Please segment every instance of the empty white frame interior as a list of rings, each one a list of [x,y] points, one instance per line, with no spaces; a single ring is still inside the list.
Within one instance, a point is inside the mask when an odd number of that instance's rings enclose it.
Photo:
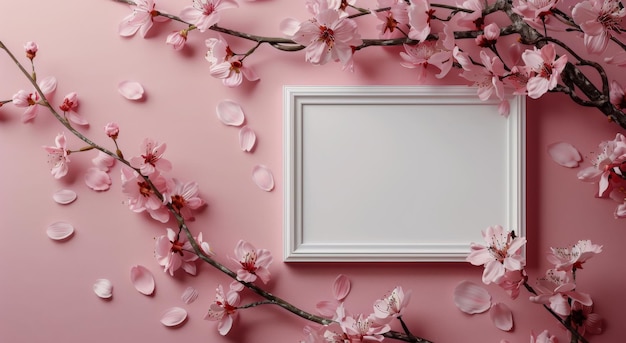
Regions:
[[[524,97],[509,96],[510,114],[507,118],[498,114],[499,100],[480,101],[474,87],[458,86],[284,86],[284,261],[463,261],[468,254],[470,242],[482,242],[481,230],[493,225],[500,225],[524,236]]]

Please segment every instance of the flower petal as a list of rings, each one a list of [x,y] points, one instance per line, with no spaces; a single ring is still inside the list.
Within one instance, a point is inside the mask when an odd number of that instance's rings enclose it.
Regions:
[[[501,303],[495,303],[490,310],[490,316],[495,326],[499,329],[505,331],[510,331],[513,327],[513,318],[511,310],[505,304]]]
[[[240,129],[239,134],[239,140],[241,149],[244,151],[250,152],[253,148],[256,142],[256,135],[254,131],[248,127],[244,126]]]
[[[63,189],[54,193],[53,196],[54,201],[60,204],[66,205],[71,203],[76,200],[77,196],[77,195],[74,191],[67,189]]]
[[[469,314],[481,313],[487,311],[491,306],[491,296],[485,289],[469,281],[463,281],[454,289],[454,301],[456,306],[462,311]]]
[[[273,176],[271,170],[267,167],[263,165],[256,165],[253,169],[253,180],[258,187],[265,191],[271,191],[274,187],[274,181]]]
[[[580,162],[582,158],[578,150],[572,145],[568,143],[564,142],[558,142],[548,145],[548,152],[553,160],[560,165],[565,167],[572,168],[578,167]]]
[[[341,274],[336,277],[336,278],[333,284],[333,295],[335,299],[340,301],[344,299],[348,294],[350,291],[351,284],[349,279],[346,275]]]
[[[131,81],[122,81],[118,86],[119,93],[127,99],[132,100],[140,100],[143,96],[144,90],[141,84],[137,82]]]
[[[244,123],[245,117],[242,109],[239,104],[231,100],[223,100],[217,105],[216,110],[218,118],[226,125],[235,126],[239,126]]]
[[[112,289],[113,287],[111,281],[107,279],[97,279],[93,286],[93,289],[96,295],[101,298],[106,299],[111,298],[112,296]]]
[[[155,282],[152,273],[145,267],[141,265],[134,265],[131,269],[130,277],[134,287],[141,293],[145,295],[151,295],[154,291],[155,286]]]
[[[74,231],[74,227],[70,224],[66,222],[60,221],[49,225],[47,229],[47,233],[48,237],[54,240],[63,240],[71,236]]]
[[[99,191],[105,191],[109,189],[112,182],[110,176],[107,172],[102,170],[97,167],[93,167],[88,169],[85,175],[85,182],[88,187],[94,190]]]
[[[182,295],[181,298],[186,304],[189,304],[196,300],[198,296],[198,291],[194,288],[190,286],[185,289],[185,290]]]
[[[172,307],[164,312],[160,320],[162,324],[169,327],[176,326],[182,323],[187,317],[187,312],[183,308],[177,307]]]

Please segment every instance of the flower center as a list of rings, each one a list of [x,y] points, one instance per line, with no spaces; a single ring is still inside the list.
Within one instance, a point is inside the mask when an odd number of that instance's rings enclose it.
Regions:
[[[243,269],[251,273],[255,272],[257,268],[256,269],[255,263],[256,265],[256,252],[249,252],[247,253],[246,253],[243,259],[240,263],[241,263]]]
[[[324,41],[330,50],[334,45],[334,31],[331,29],[323,25],[319,27],[320,31],[319,40]]]
[[[184,206],[185,208],[186,201],[183,196],[177,194],[172,197],[172,205],[177,212],[181,212],[180,211]]]

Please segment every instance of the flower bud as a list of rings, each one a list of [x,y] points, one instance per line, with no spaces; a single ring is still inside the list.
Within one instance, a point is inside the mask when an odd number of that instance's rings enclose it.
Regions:
[[[31,41],[29,41],[24,45],[25,53],[26,51],[26,56],[32,61],[35,57],[38,50],[38,47],[36,43]]]
[[[106,134],[111,138],[115,140],[116,139],[117,139],[119,132],[119,127],[117,123],[116,123],[110,122],[112,123],[107,123],[104,128]]]

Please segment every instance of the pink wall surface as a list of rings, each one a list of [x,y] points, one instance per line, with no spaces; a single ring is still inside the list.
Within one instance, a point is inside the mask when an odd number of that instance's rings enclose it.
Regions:
[[[264,45],[246,61],[261,78],[230,90],[209,75],[203,40],[215,33],[191,34],[187,48],[177,53],[164,44],[166,34],[181,27],[171,23],[154,27],[144,40],[139,36],[126,39],[117,34],[118,23],[131,12],[128,6],[110,1],[0,1],[0,40],[21,57],[24,42],[37,41],[40,49],[36,60],[39,77],[54,75],[59,82],[53,101],[59,104],[64,95],[74,90],[79,95],[80,111],[91,124],[83,132],[101,144],[112,147],[101,127],[113,120],[121,125],[119,144],[128,157],[137,153],[141,142],[146,136],[167,143],[167,155],[179,180],[196,180],[208,205],[190,225],[210,242],[219,260],[234,268],[229,258],[238,239],[245,239],[274,253],[268,290],[310,312],[318,301],[330,299],[332,282],[339,273],[352,279],[352,291],[345,304],[353,313],[370,313],[373,302],[397,285],[414,292],[404,318],[414,334],[436,342],[528,342],[531,330],[537,333],[547,329],[566,342],[566,334],[541,306],[530,303],[524,290],[518,300],[511,300],[498,286],[485,286],[495,301],[507,304],[513,312],[516,327],[508,333],[495,328],[487,313],[471,316],[460,312],[453,302],[453,289],[464,280],[480,283],[482,268],[465,263],[282,263],[282,86],[287,85],[415,85],[414,72],[399,65],[398,48],[370,48],[356,55],[354,73],[341,71],[341,65],[312,66],[305,62],[303,53],[282,53]],[[95,153],[73,154],[69,175],[57,181],[50,174],[43,145],[53,145],[55,134],[66,131],[45,111],[29,124],[20,123],[21,110],[9,104],[0,108],[0,158],[2,162],[0,228],[3,246],[0,252],[0,341],[8,343],[27,342],[234,342],[299,342],[306,321],[273,306],[243,310],[229,336],[219,336],[214,322],[202,320],[218,284],[228,284],[230,279],[206,265],[199,266],[198,276],[164,273],[153,257],[154,238],[163,234],[167,226],[128,210],[121,193],[118,166],[112,171],[113,185],[108,192],[95,192],[86,187],[82,177]],[[590,337],[591,343],[623,343],[626,276],[622,246],[626,240],[625,222],[612,217],[616,202],[593,198],[597,187],[577,180],[577,170],[558,166],[547,153],[547,145],[561,140],[571,143],[583,153],[585,167],[601,140],[611,140],[621,129],[605,119],[599,111],[576,106],[564,95],[551,95],[527,103],[526,190],[528,272],[532,280],[550,266],[544,258],[551,246],[566,246],[584,238],[604,246],[604,252],[590,260],[578,276],[578,289],[593,295],[595,310],[607,320],[605,334]],[[240,3],[240,9],[224,12],[222,26],[263,35],[280,36],[278,22],[288,16],[303,20],[309,17],[301,0],[268,0]],[[246,115],[246,124],[257,132],[258,141],[254,153],[243,153],[238,146],[238,129],[219,123],[214,108],[223,98],[240,102]],[[9,99],[18,89],[32,89],[5,54],[0,54],[0,100]],[[130,267],[141,263],[153,272],[157,290],[151,297],[137,293],[129,279]],[[273,170],[277,188],[265,193],[251,182],[251,169],[261,163]],[[77,230],[69,241],[55,242],[46,237],[46,226],[61,219],[72,223]],[[145,101],[128,101],[117,93],[117,84],[124,80],[139,81],[146,89]],[[185,308],[190,316],[181,327],[167,328],[159,322],[162,312],[173,305]],[[92,284],[101,277],[113,281],[114,297],[107,302],[93,295]],[[78,200],[67,207],[54,203],[50,195],[64,187],[78,192]],[[201,292],[192,304],[183,304],[179,295],[190,284]],[[175,14],[190,1],[160,1],[159,8]],[[474,201],[480,194],[458,194],[449,201]],[[454,76],[443,81],[430,77],[424,83],[465,83]],[[240,52],[250,47],[248,42],[230,40]],[[249,292],[243,292],[243,303],[260,300]],[[480,242],[482,227],[468,227]],[[67,141],[74,150],[83,146],[73,137]],[[626,75],[622,70],[615,70],[611,77]],[[441,215],[448,215],[449,208],[441,208]]]

